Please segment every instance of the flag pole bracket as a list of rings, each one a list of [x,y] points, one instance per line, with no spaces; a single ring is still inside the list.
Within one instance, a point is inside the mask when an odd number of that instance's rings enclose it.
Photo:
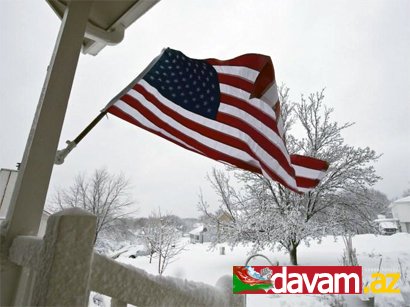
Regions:
[[[65,148],[61,150],[57,150],[56,156],[55,159],[54,164],[59,165],[63,164],[66,157],[76,146],[77,144],[73,141],[67,140],[66,143],[67,144],[66,148]]]

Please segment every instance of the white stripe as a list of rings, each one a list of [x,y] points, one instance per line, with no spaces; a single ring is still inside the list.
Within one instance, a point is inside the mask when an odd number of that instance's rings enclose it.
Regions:
[[[148,121],[146,117],[145,117],[137,110],[133,108],[126,103],[121,100],[118,100],[115,104],[116,107],[136,120],[142,125],[148,128],[158,132],[167,137],[187,147],[196,152],[203,154],[200,150],[193,147],[187,144],[181,140],[177,138],[163,129],[153,124],[152,122]]]
[[[212,139],[186,127],[177,121],[173,118],[169,116],[164,113],[153,104],[149,101],[140,93],[132,89],[127,93],[136,99],[145,107],[162,121],[168,124],[185,135],[198,141],[210,148],[217,149],[222,153],[235,157],[247,163],[253,164],[257,161],[247,153],[243,151]],[[171,104],[176,105],[174,103],[167,101],[167,99],[160,94],[156,89],[152,88],[157,92],[151,92],[155,97],[163,103],[166,104],[166,101]]]
[[[235,97],[240,99],[258,109],[266,115],[272,118],[276,121],[276,115],[272,107],[271,107],[265,102],[260,99],[256,98],[249,99],[249,93],[247,92],[232,86],[224,84],[220,84],[221,92]],[[280,116],[277,125],[278,131],[281,138],[283,138],[284,134],[282,118]]]
[[[177,112],[182,116],[205,126],[211,129],[219,131],[237,138],[245,142],[255,154],[264,164],[269,165],[270,169],[291,186],[296,187],[295,179],[287,173],[279,163],[253,140],[249,135],[238,129],[191,112],[181,107],[170,101],[161,95],[158,90],[143,80],[138,83],[158,99],[161,103]],[[255,166],[261,169],[260,163],[247,153],[239,149],[230,146],[207,137],[199,133],[184,126],[171,117],[165,114],[159,109],[145,98],[142,94],[132,89],[127,93],[131,96],[135,98],[159,118],[163,121],[169,124],[186,135],[191,137],[211,148],[218,148],[218,151],[222,152],[230,156],[235,157],[245,162]]]
[[[271,107],[265,102],[258,98],[254,98],[250,99],[250,93],[247,92],[238,88],[226,84],[220,83],[220,91],[223,93],[233,96],[242,100],[248,103],[258,109],[262,112],[276,121],[276,117],[275,113]]]
[[[231,105],[225,104],[221,102],[219,109],[219,112],[234,116],[242,120],[251,126],[257,131],[258,131],[274,144],[284,155],[289,163],[290,165],[290,158],[282,139],[270,128],[247,112],[241,109],[235,107]]]
[[[263,95],[260,99],[264,101],[273,108],[274,106],[277,102],[279,100],[277,86],[275,82]]]
[[[277,121],[277,126],[280,137],[282,138],[284,137],[284,133],[283,122],[282,117],[280,117],[278,123]]]
[[[248,144],[252,151],[257,155],[258,159],[262,160],[265,164],[270,166],[272,171],[284,175],[280,177],[287,181],[283,176],[289,176],[293,182],[294,180],[278,162],[278,161],[267,152],[245,132],[237,128],[207,118],[189,111],[181,107],[170,101],[161,95],[156,88],[143,80],[138,83],[145,88],[149,92],[153,94],[158,100],[169,108],[174,110],[181,115],[186,118],[203,125],[211,129],[216,130],[241,140]],[[271,129],[248,113],[235,107],[221,103],[219,108],[219,112],[226,113],[246,120],[244,121],[254,127],[256,131],[260,131],[268,140],[271,140],[273,145],[276,145],[286,158],[289,164],[291,164],[289,155],[282,139]],[[133,89],[129,92],[132,97],[134,92],[140,94]],[[276,166],[275,168],[271,167]]]
[[[247,67],[239,66],[233,66],[217,65],[213,65],[213,66],[218,73],[233,75],[238,77],[243,78],[253,83],[254,83],[259,74],[259,71]]]
[[[295,170],[296,176],[301,177],[303,177],[311,179],[322,179],[326,173],[326,172],[318,170],[312,169],[297,165],[293,165],[293,167]]]
[[[299,187],[296,189],[300,192],[305,193],[312,190],[314,188],[307,188]]]
[[[239,66],[224,66],[214,65],[214,67],[218,73],[221,73],[234,76],[239,78],[243,78],[253,83],[255,82],[260,72],[256,70],[250,68]],[[275,81],[263,95],[260,99],[265,102],[271,107],[273,107],[279,99],[277,86]],[[249,92],[248,95],[249,98]]]

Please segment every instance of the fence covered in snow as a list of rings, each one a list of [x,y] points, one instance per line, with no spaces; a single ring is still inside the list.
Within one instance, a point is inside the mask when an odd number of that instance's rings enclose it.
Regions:
[[[90,290],[112,297],[111,306],[124,306],[128,303],[139,306],[244,306],[244,295],[232,295],[232,285],[231,276],[220,277],[215,287],[202,283],[189,281],[177,278],[156,276],[147,273],[143,270],[119,263],[107,257],[97,254],[93,251],[96,217],[80,209],[69,209],[50,216],[44,238],[25,236],[17,237],[13,242],[9,256],[11,261],[25,268],[26,272],[31,271],[28,278],[20,282],[20,290],[18,305],[54,305],[87,306]]]

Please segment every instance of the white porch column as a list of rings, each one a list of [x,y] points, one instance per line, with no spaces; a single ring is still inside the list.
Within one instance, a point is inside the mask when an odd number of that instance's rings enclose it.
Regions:
[[[85,0],[70,1],[70,2],[64,15],[43,88],[26,146],[21,166],[12,198],[8,216],[8,225],[5,235],[1,238],[0,281],[0,305],[12,305],[20,274],[21,268],[7,260],[9,246],[17,235],[36,235],[40,222],[53,165],[73,81],[89,14],[93,1]]]

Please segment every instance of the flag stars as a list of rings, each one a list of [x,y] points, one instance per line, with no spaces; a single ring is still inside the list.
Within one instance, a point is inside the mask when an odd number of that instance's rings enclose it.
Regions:
[[[212,66],[201,60],[193,60],[186,57],[183,54],[171,49],[167,49],[163,55],[146,75],[143,79],[159,91],[163,97],[187,110],[206,117],[215,118],[217,110],[219,106],[219,89],[217,76]]]

